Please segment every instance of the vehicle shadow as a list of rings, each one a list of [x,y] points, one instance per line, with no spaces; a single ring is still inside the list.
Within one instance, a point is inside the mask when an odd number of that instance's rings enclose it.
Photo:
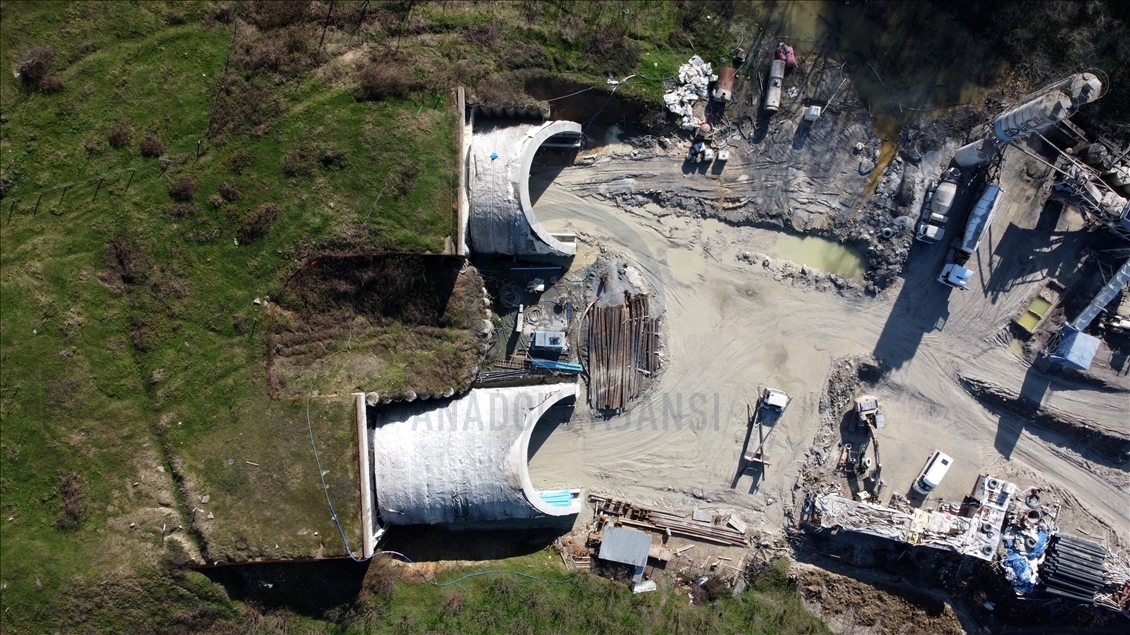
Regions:
[[[949,299],[952,289],[937,282],[935,278],[942,266],[945,256],[945,248],[939,245],[917,245],[912,249],[904,269],[904,282],[874,348],[873,356],[892,369],[899,369],[914,356],[926,333],[943,329],[949,315]]]

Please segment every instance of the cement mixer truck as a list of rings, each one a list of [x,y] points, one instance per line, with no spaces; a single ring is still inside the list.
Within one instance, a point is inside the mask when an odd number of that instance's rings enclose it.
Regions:
[[[963,233],[960,238],[955,240],[947,257],[946,262],[937,278],[938,282],[957,289],[966,290],[973,272],[964,266],[972,254],[976,252],[985,231],[990,224],[1004,191],[996,184],[987,184],[970,213]]]

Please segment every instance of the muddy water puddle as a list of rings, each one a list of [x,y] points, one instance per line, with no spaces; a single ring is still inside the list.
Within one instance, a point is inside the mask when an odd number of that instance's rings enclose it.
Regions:
[[[859,281],[863,280],[866,269],[866,262],[859,253],[845,246],[830,240],[814,236],[796,236],[783,233],[777,240],[773,249],[775,257],[806,265],[828,273],[838,274],[846,278]]]

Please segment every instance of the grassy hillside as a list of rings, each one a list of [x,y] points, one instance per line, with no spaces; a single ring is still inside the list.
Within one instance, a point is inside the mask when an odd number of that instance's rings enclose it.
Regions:
[[[665,69],[681,56],[663,30],[680,16],[674,5],[623,20],[636,3],[468,3],[334,2],[278,2],[3,2],[0,14],[0,97],[0,593],[4,631],[190,631],[259,625],[256,614],[206,577],[179,569],[191,560],[222,561],[342,555],[345,549],[327,510],[310,448],[304,400],[270,400],[267,377],[267,297],[282,297],[287,279],[320,254],[372,251],[443,252],[452,234],[455,175],[453,88],[459,83],[491,100],[524,100],[530,72],[566,73],[572,81],[601,80],[605,70],[629,73],[643,56],[663,57]],[[351,402],[332,398],[312,401],[310,421],[331,495],[352,546],[359,544]],[[449,365],[447,348],[463,347],[464,319],[446,330],[429,324],[417,339],[424,348],[399,363],[397,347],[377,341],[379,377],[367,390],[413,389],[405,368],[424,376],[428,363]],[[318,384],[300,372],[287,387],[291,396],[354,388]],[[316,631],[326,626],[320,613],[300,623]],[[520,57],[501,44],[518,36]],[[390,334],[400,327],[386,319],[379,324]],[[654,96],[660,83],[637,88]],[[643,33],[664,33],[653,43]]]

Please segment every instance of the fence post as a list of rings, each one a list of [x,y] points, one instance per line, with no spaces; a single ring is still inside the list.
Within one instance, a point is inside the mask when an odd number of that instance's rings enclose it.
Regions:
[[[52,215],[58,216],[62,216],[63,212],[56,213],[55,209],[61,210],[61,205],[70,186],[69,184],[65,185],[59,201],[54,209],[49,210]]]

